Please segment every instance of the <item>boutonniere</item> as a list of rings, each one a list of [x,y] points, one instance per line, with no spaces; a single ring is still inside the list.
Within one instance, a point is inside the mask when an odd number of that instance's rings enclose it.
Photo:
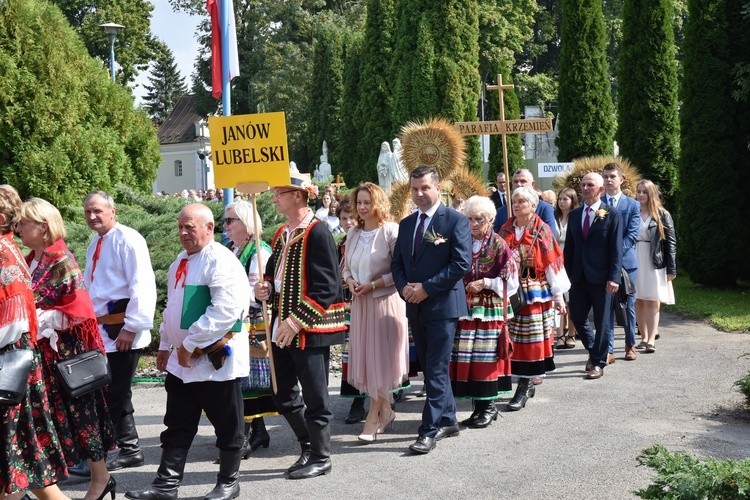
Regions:
[[[605,218],[609,213],[609,209],[607,208],[600,208],[595,212],[595,216],[593,220],[593,222],[604,220]]]
[[[436,246],[447,242],[447,239],[440,234],[435,232],[433,228],[429,230],[424,233],[424,239],[428,242]]]

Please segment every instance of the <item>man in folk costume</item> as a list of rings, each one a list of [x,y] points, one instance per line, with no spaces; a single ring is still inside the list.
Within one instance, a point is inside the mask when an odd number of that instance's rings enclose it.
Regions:
[[[166,372],[167,409],[163,421],[167,428],[161,435],[162,455],[156,478],[148,490],[127,492],[126,498],[156,500],[177,498],[189,449],[197,432],[202,411],[214,426],[220,457],[220,467],[215,488],[204,499],[231,499],[240,496],[239,471],[243,441],[243,404],[240,378],[249,374],[249,353],[248,332],[241,322],[250,301],[250,286],[240,261],[225,247],[213,239],[213,214],[207,206],[196,203],[184,207],[177,218],[180,239],[184,249],[169,269],[168,300],[160,330],[161,336],[156,368]]]
[[[84,281],[90,294],[113,379],[104,394],[114,427],[119,453],[108,456],[107,468],[111,471],[144,465],[144,460],[135,423],[132,399],[132,381],[143,349],[150,345],[157,294],[154,274],[146,241],[136,230],[116,222],[116,210],[113,198],[104,191],[93,191],[84,198],[84,216],[89,227],[97,233],[87,249]],[[86,476],[90,475],[89,465],[85,461],[68,469],[71,474]]]
[[[272,351],[278,391],[274,397],[279,413],[287,419],[301,446],[301,456],[287,471],[290,479],[304,479],[328,473],[332,467],[330,456],[330,424],[333,414],[329,408],[328,387],[328,370],[331,345],[343,343],[345,330],[343,295],[336,246],[327,225],[314,219],[314,214],[308,207],[308,197],[317,195],[307,176],[292,172],[290,185],[272,187],[273,199],[277,212],[287,217],[287,223],[279,228],[272,241],[272,256],[266,265],[265,281],[254,285],[257,300],[271,300],[273,311]]]

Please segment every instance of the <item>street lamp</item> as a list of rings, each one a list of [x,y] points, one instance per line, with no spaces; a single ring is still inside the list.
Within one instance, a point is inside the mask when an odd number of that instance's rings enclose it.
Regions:
[[[114,42],[119,31],[119,30],[124,29],[124,26],[114,23],[107,23],[99,25],[99,27],[104,29],[107,35],[110,42],[110,63],[111,77],[114,82],[115,79],[115,70],[114,47]]]

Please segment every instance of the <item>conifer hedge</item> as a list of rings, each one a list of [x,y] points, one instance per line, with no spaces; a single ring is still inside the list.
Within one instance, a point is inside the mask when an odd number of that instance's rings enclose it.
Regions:
[[[623,35],[618,66],[618,125],[617,138],[621,156],[628,158],[638,169],[643,177],[658,184],[669,206],[679,178],[677,165],[679,145],[678,96],[677,68],[675,54],[673,22],[674,10],[672,0],[625,0],[623,11]]]
[[[614,116],[607,65],[607,40],[601,0],[563,0],[562,9],[561,44],[558,99],[559,119],[557,145],[559,150],[558,157],[559,161],[570,161],[579,157],[613,155]]]

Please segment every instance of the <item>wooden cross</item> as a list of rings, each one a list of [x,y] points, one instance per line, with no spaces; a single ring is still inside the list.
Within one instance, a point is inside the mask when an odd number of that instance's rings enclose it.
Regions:
[[[502,85],[502,74],[497,74],[497,85],[486,85],[487,90],[498,90],[500,115],[500,121],[490,121],[458,122],[454,124],[455,129],[462,135],[502,135],[502,144],[505,176],[507,180],[506,185],[506,205],[509,219],[511,215],[510,178],[509,173],[506,135],[511,134],[552,132],[552,120],[548,118],[521,120],[505,120],[503,92],[507,89],[512,89],[515,85]]]

